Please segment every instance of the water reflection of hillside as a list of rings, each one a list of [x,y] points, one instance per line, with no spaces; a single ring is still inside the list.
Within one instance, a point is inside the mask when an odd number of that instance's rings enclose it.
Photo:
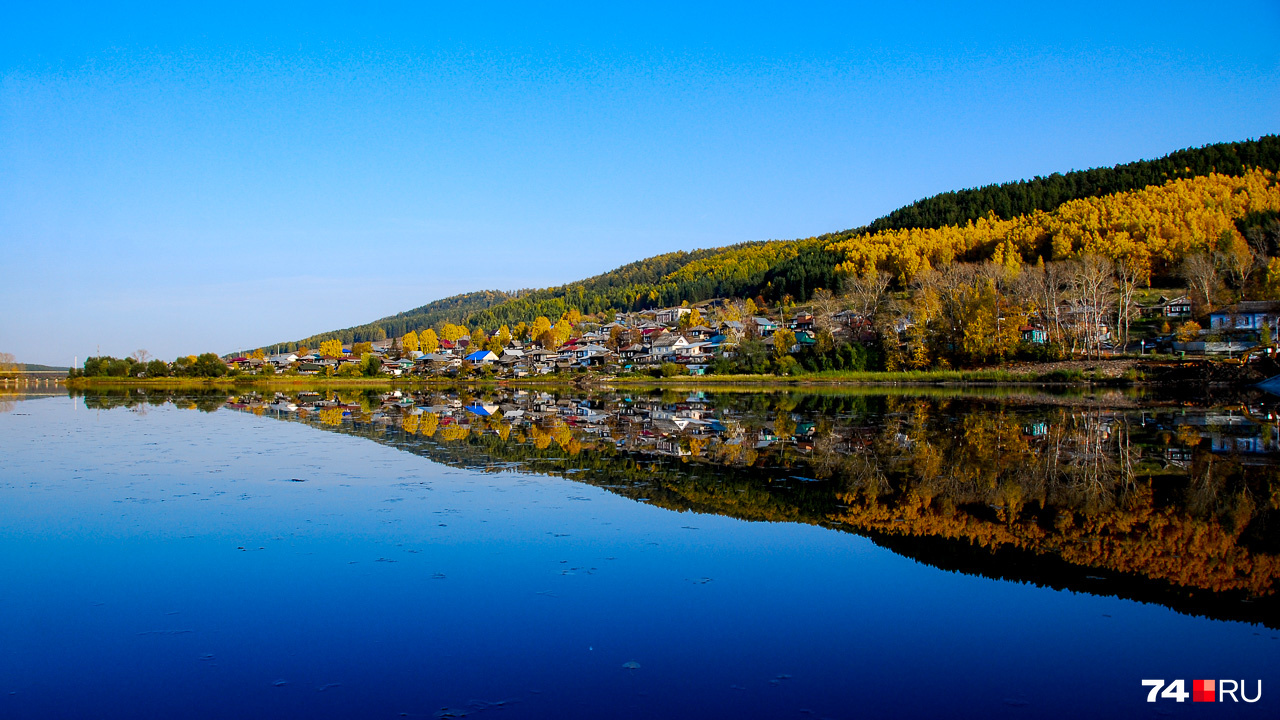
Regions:
[[[1280,438],[1271,413],[1259,406],[1192,411],[1171,407],[1107,409],[1092,405],[1037,406],[1018,401],[796,393],[711,395],[698,392],[558,394],[525,391],[461,392],[418,395],[363,393],[269,397],[211,395],[174,400],[182,406],[210,410],[226,407],[358,435],[454,465],[557,474],[669,509],[723,514],[750,520],[811,523],[861,534],[904,555],[947,569],[1162,603],[1183,611],[1279,624],[1277,582],[1280,572]],[[142,403],[137,394],[86,398],[94,406]]]

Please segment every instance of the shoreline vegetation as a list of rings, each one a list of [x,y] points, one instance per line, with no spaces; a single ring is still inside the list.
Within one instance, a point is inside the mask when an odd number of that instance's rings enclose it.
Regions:
[[[735,386],[758,387],[822,387],[974,385],[979,386],[1111,386],[1147,386],[1161,384],[1146,377],[1145,369],[1191,366],[1204,363],[1170,361],[1166,359],[1137,360],[1131,358],[1054,364],[1055,369],[1038,369],[1034,367],[876,371],[851,371],[831,370],[784,376],[769,374],[737,374],[661,377],[638,374],[608,375],[589,371],[561,373],[522,378],[505,378],[426,376],[327,377],[311,375],[243,375],[212,378],[186,377],[135,378],[125,377],[69,377],[64,384],[71,389],[123,387],[152,388],[225,388],[248,387],[266,389],[341,387],[346,388],[388,388],[447,386],[553,387],[558,386],[666,387]],[[1123,365],[1121,372],[1108,368],[1109,364]],[[1073,364],[1085,366],[1080,368],[1062,368],[1057,366]]]

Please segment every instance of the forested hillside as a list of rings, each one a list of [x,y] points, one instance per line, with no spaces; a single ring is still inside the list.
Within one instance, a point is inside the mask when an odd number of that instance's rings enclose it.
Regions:
[[[1013,270],[1025,262],[1060,260],[1087,254],[1128,261],[1140,278],[1167,277],[1177,272],[1180,261],[1196,253],[1248,254],[1250,250],[1236,223],[1280,210],[1280,191],[1274,171],[1252,170],[1240,176],[1213,174],[1169,181],[1163,185],[1093,198],[1072,200],[1049,212],[1038,211],[1003,220],[993,214],[965,224],[933,228],[890,230],[852,237],[829,246],[845,258],[838,271],[856,273],[874,270],[888,271],[903,283],[926,270],[959,261],[994,261]]]
[[[1161,185],[1171,179],[1188,178],[1213,173],[1237,176],[1252,168],[1280,170],[1280,136],[1268,135],[1257,140],[1216,144],[1177,151],[1158,159],[1138,161],[1107,168],[1098,168],[944,193],[926,198],[894,211],[864,227],[834,234],[841,237],[869,232],[914,228],[935,228],[975,221],[991,213],[1003,220],[1038,211],[1049,211],[1068,201],[1139,189],[1152,185]]]
[[[727,296],[806,301],[817,288],[835,289],[838,274],[876,269],[890,273],[902,284],[924,269],[958,261],[996,261],[1010,266],[1066,258],[1085,252],[1136,259],[1145,277],[1167,277],[1187,253],[1226,250],[1245,241],[1246,225],[1270,227],[1277,224],[1276,171],[1280,171],[1280,135],[1243,142],[1225,143],[1178,151],[1162,158],[947,193],[920,200],[858,229],[808,239],[750,242],[726,247],[660,254],[594,277],[561,286],[510,293],[483,291],[447,298],[369,324],[309,337],[282,347],[317,346],[322,339],[336,337],[347,343],[392,337],[446,323],[490,330],[543,317],[555,319],[572,308],[584,314],[661,307]]]
[[[294,342],[279,344],[280,349],[294,350],[300,347],[317,347],[325,339],[338,338],[344,343],[379,340],[403,335],[411,330],[436,326],[448,322],[459,324],[464,323],[474,314],[511,298],[507,293],[492,290],[473,292],[449,297],[429,303],[423,306],[366,324],[316,335]]]
[[[789,292],[806,297],[810,288],[802,288],[803,280],[792,282],[788,276],[777,275],[774,270],[791,266],[804,255],[822,257],[825,283],[831,283],[835,257],[824,252],[818,240],[809,240],[756,242],[688,253],[672,253],[641,261],[602,275],[563,286],[534,291],[477,313],[470,318],[469,324],[485,328],[532,321],[539,316],[554,318],[573,308],[585,314],[616,310],[634,310],[693,302],[719,297]]]

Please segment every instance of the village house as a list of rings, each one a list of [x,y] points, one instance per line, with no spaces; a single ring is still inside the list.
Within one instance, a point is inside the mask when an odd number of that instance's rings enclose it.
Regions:
[[[681,317],[690,313],[691,309],[683,307],[674,307],[660,310],[656,312],[655,317],[656,322],[669,326],[677,324]]]
[[[577,351],[582,344],[575,338],[569,340],[558,349],[557,354],[557,363],[562,362],[573,363],[577,357]]]
[[[631,361],[641,356],[648,354],[648,348],[644,345],[640,343],[634,343],[619,350],[619,355],[623,361]]]
[[[278,369],[283,369],[288,367],[299,360],[299,356],[294,353],[281,353],[272,355],[267,357],[267,361],[273,365]]]
[[[416,360],[415,366],[418,372],[425,374],[429,374],[433,372],[438,372],[452,368],[458,368],[461,364],[461,360],[449,354],[435,353],[429,353],[423,355]]]
[[[719,326],[719,330],[720,334],[735,341],[739,341],[744,337],[745,331],[745,325],[739,321],[724,321]]]
[[[1035,344],[1047,344],[1047,334],[1045,330],[1028,325],[1020,328],[1021,337],[1024,342]]]
[[[601,365],[605,363],[615,354],[606,347],[596,344],[588,344],[574,349],[574,358],[577,364],[585,367]]]
[[[513,366],[527,361],[526,355],[524,351],[518,348],[513,348],[509,347],[504,349],[502,354],[498,360],[499,363],[507,366]]]
[[[319,374],[323,374],[328,370],[336,369],[337,365],[337,361],[330,358],[302,361],[298,368],[300,373],[310,375]]]
[[[1189,318],[1192,312],[1192,304],[1190,299],[1186,294],[1170,299],[1162,295],[1155,304],[1139,308],[1140,315],[1146,317]]]
[[[694,361],[705,356],[709,344],[705,342],[694,342],[674,348],[674,352],[678,360],[682,362],[687,362]]]
[[[653,340],[650,346],[650,356],[659,359],[664,359],[675,355],[678,349],[689,344],[687,340],[682,335],[674,334],[667,334]]]
[[[1280,302],[1272,301],[1244,301],[1210,313],[1210,330],[1259,330],[1265,327],[1274,329],[1280,321]]]
[[[768,318],[756,316],[751,318],[750,322],[754,323],[757,334],[761,337],[769,336],[779,328],[778,324]]]
[[[543,348],[539,348],[526,353],[526,355],[531,365],[532,369],[540,373],[547,373],[552,371],[557,358],[557,353]]]
[[[731,349],[735,344],[732,339],[722,334],[718,334],[706,339],[704,352],[710,355],[723,355],[727,357],[732,357]]]
[[[479,350],[466,356],[463,360],[468,366],[475,367],[486,366],[498,360],[498,356],[492,352],[487,350]]]

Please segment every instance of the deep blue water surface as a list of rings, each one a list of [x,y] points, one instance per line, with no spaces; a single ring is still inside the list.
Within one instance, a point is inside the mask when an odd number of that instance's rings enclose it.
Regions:
[[[234,412],[203,413],[165,406],[136,410],[89,411],[80,400],[62,397],[22,401],[0,419],[0,718],[427,718],[454,715],[485,718],[916,717],[1276,717],[1280,644],[1273,629],[1182,615],[1164,607],[946,572],[897,555],[858,536],[807,525],[764,523],[665,510],[559,477],[459,470],[358,438]],[[1257,706],[1148,705],[1139,679],[1146,678],[1263,678],[1265,697]]]

